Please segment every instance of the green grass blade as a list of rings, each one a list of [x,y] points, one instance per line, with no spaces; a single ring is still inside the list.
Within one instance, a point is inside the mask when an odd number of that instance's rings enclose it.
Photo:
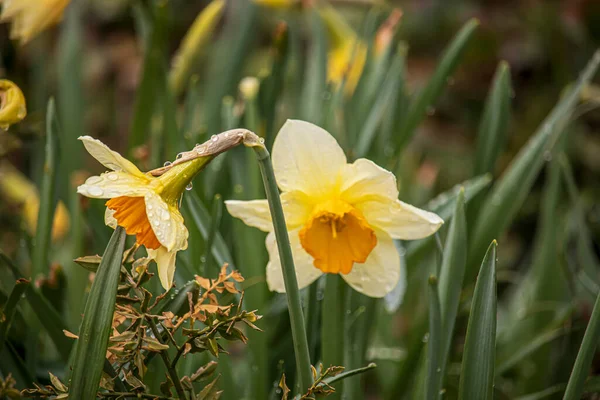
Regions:
[[[192,218],[191,223],[194,223],[202,235],[206,242],[210,234],[210,225],[211,217],[209,212],[199,199],[197,194],[193,191],[190,191],[184,195],[184,204]],[[218,265],[222,265],[229,262],[230,268],[234,269],[233,260],[225,241],[219,232],[215,232],[214,243],[212,247],[211,253]]]
[[[563,400],[579,400],[584,392],[584,385],[588,376],[600,337],[600,293],[597,298],[587,327],[570,377],[567,386]]]
[[[438,292],[438,280],[433,274],[429,278],[429,286],[428,290],[429,296],[429,334],[427,344],[427,367],[426,390],[425,398],[429,400],[437,400],[439,396],[441,383],[441,352],[443,344],[442,329],[442,318],[440,306],[440,298]]]
[[[564,131],[564,127],[572,113],[574,107],[579,100],[581,90],[590,82],[597,70],[600,60],[600,51],[598,51],[589,63],[577,82],[568,93],[559,102],[527,144],[517,155],[486,199],[478,216],[470,249],[468,267],[471,273],[485,250],[485,246],[495,237],[501,234],[509,225],[524,202],[532,187],[534,182],[544,163],[544,154],[552,149]]]
[[[427,114],[428,109],[434,105],[436,100],[441,94],[446,86],[448,80],[454,72],[467,45],[479,23],[477,19],[470,19],[457,34],[446,50],[433,75],[425,87],[411,100],[408,112],[399,128],[395,138],[394,137],[397,156],[411,139],[415,132],[415,130],[419,124]]]
[[[325,277],[325,290],[322,307],[321,316],[321,358],[324,368],[328,368],[332,366],[345,366],[344,356],[346,332],[346,296],[348,291],[347,285],[343,280],[341,276],[337,274],[327,274]],[[330,396],[334,399],[341,399],[343,395],[342,392],[342,385],[335,386],[336,392]]]
[[[405,55],[404,48],[400,48],[395,55],[382,86],[377,95],[361,129],[355,149],[355,156],[358,158],[366,156],[370,149],[379,127],[386,112],[389,112],[388,108],[391,100],[398,91],[400,82],[404,75]]]
[[[475,287],[467,329],[460,380],[459,399],[466,400],[474,399],[483,400],[489,400],[493,398],[495,351],[496,322],[497,316],[496,273],[496,241],[493,241],[488,250],[482,263]]]
[[[451,223],[443,255],[442,263],[439,281],[439,294],[442,319],[440,367],[442,371],[441,376],[443,378],[450,350],[463,282],[466,265],[467,253],[467,229],[465,211],[465,191],[461,190],[456,201],[454,216]]]
[[[64,362],[68,361],[71,352],[72,344],[72,340],[66,337],[62,331],[68,328],[61,316],[49,302],[35,285],[28,285],[26,289],[25,294],[28,303],[40,322],[42,327],[45,329]],[[0,259],[11,271],[15,279],[25,278],[19,269],[4,253],[0,251]]]
[[[120,276],[121,263],[124,251],[126,235],[123,228],[117,227],[108,244],[91,289],[86,304],[82,323],[77,341],[73,363],[69,397],[76,399],[90,399],[96,397],[103,368],[106,354],[116,300],[117,288]]]
[[[40,192],[40,206],[39,211],[35,245],[32,258],[32,275],[35,280],[39,274],[46,274],[49,267],[49,263],[48,259],[51,241],[52,223],[57,202],[56,193],[58,157],[58,144],[59,130],[54,99],[51,99],[48,103],[46,119],[46,135],[45,158],[42,181],[42,186]]]
[[[306,59],[306,74],[304,78],[305,83],[303,88],[300,114],[304,120],[318,124],[323,122],[324,115],[322,115],[323,95],[326,88],[327,66],[327,49],[328,41],[324,24],[317,10],[313,8],[310,13],[311,39],[309,53]]]
[[[476,152],[474,174],[477,175],[493,172],[498,157],[501,153],[505,145],[508,132],[510,117],[511,95],[511,88],[510,69],[507,63],[503,61],[499,64],[494,77],[491,89],[487,98],[482,119],[479,127]]]
[[[223,204],[220,194],[214,196],[211,215],[212,216],[211,220],[210,229],[206,242],[204,259],[202,260],[202,264],[201,272],[203,277],[209,277],[209,268],[211,267],[213,243],[218,232],[221,221]]]
[[[30,283],[30,281],[23,279],[18,279],[2,309],[0,311],[0,355],[2,352],[5,341],[14,316],[16,311],[17,305],[19,301],[22,297]]]

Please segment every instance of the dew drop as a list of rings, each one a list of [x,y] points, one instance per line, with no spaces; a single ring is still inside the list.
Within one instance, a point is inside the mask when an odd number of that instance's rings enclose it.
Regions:
[[[543,157],[545,161],[550,162],[552,159],[552,153],[549,151],[545,151],[543,155]]]
[[[427,343],[429,340],[429,333],[427,333],[423,336],[422,341],[423,343]]]
[[[104,192],[103,189],[100,188],[96,186],[93,186],[89,188],[89,191],[90,195],[95,196],[102,196]]]
[[[159,226],[160,222],[157,220],[153,220],[153,224],[156,226]]]
[[[148,204],[147,207],[149,210],[153,209],[153,206],[150,204]]]
[[[172,163],[170,161],[166,161],[164,164],[165,167],[167,167],[171,165]]]
[[[177,160],[181,159],[183,157],[183,153],[178,153],[176,157]]]
[[[243,193],[244,189],[242,185],[240,184],[236,184],[234,187],[234,193],[238,194]]]
[[[148,217],[151,218],[155,215],[151,212],[149,214],[148,212]]]
[[[165,221],[170,219],[170,213],[166,210],[162,209],[164,210],[161,210],[161,214],[160,215],[162,220],[166,220]]]
[[[212,135],[211,137],[211,141],[215,142],[218,141],[218,136],[216,135]]]
[[[117,181],[118,179],[118,175],[115,173],[109,173],[107,177],[109,180],[113,181]]]
[[[230,135],[230,133],[229,132],[225,132],[224,135],[227,139]]]
[[[191,181],[190,184],[189,182],[185,189],[188,191],[189,191],[193,189],[193,185]]]
[[[101,177],[97,176],[93,176],[89,178],[88,178],[85,183],[89,185],[97,184],[103,180]]]
[[[206,146],[201,146],[197,148],[196,152],[199,154],[203,154],[206,150]]]
[[[260,139],[259,137],[259,141],[262,145],[263,143],[264,145],[265,139],[261,137]]]

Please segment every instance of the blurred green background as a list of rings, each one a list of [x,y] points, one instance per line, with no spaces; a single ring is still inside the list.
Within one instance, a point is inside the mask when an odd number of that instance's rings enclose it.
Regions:
[[[228,1],[222,14],[184,60],[184,73],[175,66],[181,42],[207,1],[72,0],[63,21],[22,47],[10,40],[8,24],[0,25],[0,75],[19,84],[28,100],[28,118],[0,134],[0,248],[37,282],[71,331],[77,331],[90,279],[89,272],[72,262],[75,257],[103,252],[112,231],[103,224],[104,202],[79,197],[74,189],[86,176],[103,171],[76,140],[79,135],[92,135],[134,161],[143,170],[153,169],[223,130],[243,126],[266,138],[268,146],[287,117],[313,121],[330,131],[353,159],[364,155],[397,174],[402,200],[426,209],[436,209],[431,199],[461,183],[489,172],[495,183],[600,46],[600,3],[593,0],[537,1],[402,1],[332,0],[328,2],[368,49],[363,75],[353,93],[326,79],[328,52],[335,44],[331,22],[308,1],[275,8],[246,1]],[[508,213],[491,239],[498,239],[498,330],[496,398],[561,398],[600,284],[598,256],[600,232],[600,137],[599,88],[587,84],[554,150],[543,151],[544,165],[522,197],[515,194],[516,215]],[[215,277],[222,261],[231,262],[246,278],[246,309],[259,309],[263,333],[251,332],[249,346],[231,346],[229,358],[220,358],[226,399],[281,397],[275,384],[283,371],[293,380],[294,364],[285,297],[268,292],[263,276],[267,259],[263,234],[226,215],[216,218],[222,200],[265,198],[254,156],[240,147],[218,158],[194,181],[193,190],[184,195],[182,209],[190,234],[190,248],[179,256],[176,282],[180,285],[203,271]],[[414,244],[399,244],[407,275],[406,285],[377,303],[354,294],[345,311],[350,315],[347,342],[352,355],[345,360],[354,368],[375,360],[378,369],[348,381],[354,398],[420,398],[427,326],[427,277],[439,260],[434,239]],[[55,97],[60,127],[53,202],[63,202],[62,227],[53,236],[47,264],[32,268],[36,231],[27,200],[35,196],[26,182],[14,181],[17,171],[40,192],[45,175],[44,160],[46,103]],[[64,377],[65,369],[48,337],[24,339],[34,335],[25,318],[16,318],[8,334],[12,348],[39,381],[46,382],[46,370]],[[462,352],[474,280],[468,266],[481,263],[481,248],[470,253],[445,384],[447,398],[456,398]],[[406,126],[421,89],[431,83],[446,48],[472,17],[480,23],[465,41],[421,117],[415,117],[413,126]],[[504,73],[503,122],[489,154],[484,157],[481,149],[485,103],[500,62],[505,60]],[[318,285],[305,291],[309,342],[315,363],[320,349],[318,308],[324,295]],[[468,197],[467,218],[470,245],[486,204],[487,187]],[[0,268],[0,300],[6,299],[15,281],[7,268]],[[375,44],[383,31],[390,34],[385,50],[378,53]],[[385,28],[395,8],[403,13],[397,25]],[[2,373],[15,369],[4,356]],[[218,224],[219,235],[209,238],[212,224]],[[440,235],[440,243],[446,238],[448,222]],[[600,368],[595,357],[592,374]],[[32,349],[41,350],[32,361]]]

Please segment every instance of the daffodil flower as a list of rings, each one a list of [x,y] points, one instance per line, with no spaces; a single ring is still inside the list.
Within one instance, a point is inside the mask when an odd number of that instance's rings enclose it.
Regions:
[[[0,0],[0,4],[2,4],[2,12],[0,15],[0,22],[12,21],[11,32],[11,38],[17,39],[23,44],[29,41],[39,33],[45,29],[59,22],[62,18],[64,11],[70,0]]]
[[[27,113],[25,98],[20,88],[16,84],[9,80],[2,79],[0,82],[0,128],[6,130],[11,125],[19,122],[25,118]]]
[[[296,268],[299,288],[306,287],[324,273],[340,274],[347,283],[356,290],[371,297],[382,297],[393,289],[400,279],[400,261],[393,239],[411,240],[424,238],[436,232],[443,222],[439,216],[399,201],[396,180],[393,174],[367,159],[359,159],[349,164],[343,151],[333,137],[323,129],[304,121],[287,120],[275,140],[272,153],[273,167],[279,187]],[[269,233],[265,242],[270,258],[266,271],[269,289],[279,292],[285,291],[279,256],[267,200],[247,201],[227,201],[226,206],[231,215],[241,219],[248,225]]]
[[[111,171],[88,178],[84,184],[77,188],[78,193],[91,198],[110,199],[106,202],[105,223],[114,228],[118,225],[124,227],[127,234],[136,236],[136,242],[146,248],[148,257],[155,260],[162,286],[167,290],[172,286],[177,252],[187,248],[189,235],[178,207],[181,197],[195,175],[202,169],[218,154],[246,140],[248,131],[242,130],[232,130],[212,137],[207,143],[196,146],[192,151],[180,154],[175,162],[157,170],[143,173],[132,163],[98,140],[85,136],[79,138],[92,156]]]

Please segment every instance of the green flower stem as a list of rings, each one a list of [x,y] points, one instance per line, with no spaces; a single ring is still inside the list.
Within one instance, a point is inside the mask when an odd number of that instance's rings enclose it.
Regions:
[[[282,269],[288,304],[295,355],[301,391],[305,393],[312,384],[312,377],[309,351],[297,280],[292,253],[282,206],[268,149],[261,145],[252,145],[258,159],[274,227]]]

